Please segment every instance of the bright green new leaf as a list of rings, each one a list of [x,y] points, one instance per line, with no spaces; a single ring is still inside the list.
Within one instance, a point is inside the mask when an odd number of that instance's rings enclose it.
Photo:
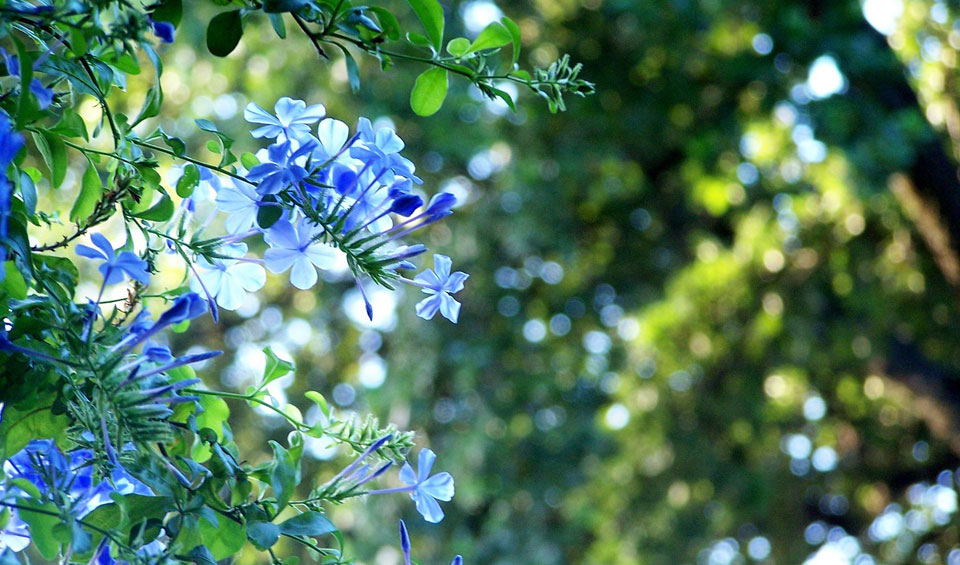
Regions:
[[[513,20],[508,17],[502,17],[501,22],[511,35],[513,47],[512,62],[514,64],[516,63],[519,57],[521,49],[521,32],[519,27]]]
[[[468,52],[470,53],[486,49],[498,48],[513,42],[513,36],[509,30],[502,24],[498,22],[493,22],[484,28],[470,46]]]
[[[176,191],[179,196],[183,198],[187,198],[191,196],[199,182],[200,176],[199,170],[197,166],[193,164],[189,164],[184,167],[183,173],[176,184]]]
[[[470,42],[467,38],[459,37],[449,41],[446,48],[448,53],[456,57],[460,57],[467,53],[470,47]]]
[[[437,112],[441,107],[447,94],[448,86],[447,70],[440,68],[432,68],[419,75],[411,92],[410,104],[415,113],[421,116],[429,116]]]
[[[218,397],[209,395],[200,395],[199,402],[204,411],[196,416],[198,428],[210,428],[216,433],[219,440],[223,441],[223,425],[228,419],[230,415],[230,411],[228,406],[224,400]]]
[[[444,22],[444,16],[442,7],[437,0],[408,0],[411,6],[423,25],[433,47],[438,51],[441,49],[443,36]]]
[[[266,363],[262,380],[260,384],[260,388],[264,387],[275,380],[293,371],[295,367],[291,362],[281,359],[273,352],[271,347],[267,346],[262,350],[266,357]]]

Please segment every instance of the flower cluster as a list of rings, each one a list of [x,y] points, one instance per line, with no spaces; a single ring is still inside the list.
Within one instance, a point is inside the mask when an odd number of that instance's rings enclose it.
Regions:
[[[450,215],[457,199],[450,193],[440,192],[425,202],[414,187],[422,182],[415,174],[415,165],[400,154],[405,145],[393,130],[385,127],[376,130],[368,119],[361,118],[353,135],[346,123],[326,117],[323,105],[307,106],[303,101],[281,98],[274,107],[275,115],[252,103],[243,112],[246,119],[257,126],[251,133],[255,138],[273,140],[272,145],[260,150],[250,168],[229,176],[202,168],[198,190],[185,204],[195,208],[201,193],[213,199],[217,210],[225,214],[226,235],[217,238],[216,253],[198,260],[190,286],[197,292],[202,292],[221,307],[232,311],[241,305],[246,292],[255,292],[265,284],[265,269],[276,274],[289,273],[290,284],[303,291],[317,284],[319,272],[349,267],[362,291],[363,278],[390,287],[396,281],[419,287],[430,296],[417,305],[417,315],[430,320],[438,312],[454,323],[458,320],[460,305],[451,295],[461,290],[468,274],[450,271],[450,258],[435,255],[436,272],[428,270],[411,279],[397,273],[415,267],[409,260],[427,251],[423,244],[406,242],[409,235]],[[245,240],[260,233],[268,248],[261,259],[247,256]],[[368,301],[368,315],[373,315]]]
[[[10,518],[0,532],[0,550],[9,549],[19,552],[30,543],[30,523],[46,509],[23,505],[16,501],[32,494],[31,501],[35,503],[42,501],[52,503],[52,508],[62,511],[76,519],[82,519],[95,509],[110,502],[112,493],[153,495],[152,491],[130,475],[121,467],[115,467],[110,476],[100,481],[95,475],[92,463],[94,455],[90,449],[78,449],[64,455],[51,440],[34,440],[4,463],[4,471],[9,487],[0,491],[0,504],[10,510]],[[150,552],[152,547],[146,546],[143,551]]]

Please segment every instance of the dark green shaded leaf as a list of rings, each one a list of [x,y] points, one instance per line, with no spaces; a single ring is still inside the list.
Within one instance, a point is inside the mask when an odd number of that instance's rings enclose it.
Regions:
[[[228,55],[235,49],[243,34],[241,14],[240,10],[233,10],[216,15],[212,18],[208,26],[206,39],[208,50],[215,56],[224,57]]]

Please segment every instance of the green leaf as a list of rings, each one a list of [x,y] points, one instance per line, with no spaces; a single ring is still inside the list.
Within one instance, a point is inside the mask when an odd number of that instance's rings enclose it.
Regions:
[[[282,215],[283,209],[279,206],[267,205],[259,207],[257,217],[257,225],[263,229],[267,229],[277,222]],[[274,195],[268,195],[262,199],[262,203],[274,203],[278,201]]]
[[[359,71],[357,63],[351,54],[345,49],[343,49],[349,82],[352,92],[357,93],[360,87]]]
[[[383,31],[383,35],[392,40],[398,40],[400,37],[400,28],[399,23],[394,15],[383,7],[371,6],[367,8],[367,9],[375,14]]]
[[[449,41],[446,48],[448,53],[456,57],[460,57],[467,53],[470,46],[470,42],[467,38],[459,37]]]
[[[447,70],[436,67],[428,70],[418,76],[412,91],[410,100],[411,106],[415,113],[421,116],[429,116],[437,112],[441,107],[447,94],[448,84]]]
[[[329,418],[330,414],[328,404],[325,398],[321,393],[314,391],[307,391],[304,396],[315,403],[326,417]]]
[[[266,364],[262,380],[260,384],[261,389],[278,378],[280,378],[294,370],[294,366],[291,362],[281,359],[273,352],[271,347],[267,346],[262,350],[266,357]]]
[[[26,172],[21,172],[19,179],[20,192],[24,205],[27,216],[31,217],[35,214],[38,196],[34,179]]]
[[[183,172],[176,185],[176,192],[180,197],[185,198],[191,196],[199,182],[200,178],[200,173],[198,167],[192,163],[185,166]]]
[[[217,560],[207,547],[199,545],[190,550],[187,555],[191,560],[199,564],[208,565],[217,565]]]
[[[54,415],[49,405],[45,407],[37,406],[22,411],[10,406],[5,406],[2,420],[0,420],[0,444],[2,448],[0,459],[13,455],[28,444],[31,440],[47,438],[63,439],[70,419],[65,415]]]
[[[486,49],[498,48],[513,42],[513,36],[509,30],[502,24],[498,22],[493,22],[485,27],[471,45],[468,51],[470,53]]]
[[[36,101],[29,88],[33,77],[33,58],[21,42],[15,36],[13,39],[16,45],[20,67],[20,82],[21,86],[18,102],[18,106],[16,123],[17,129],[21,129],[23,125],[34,120],[39,113],[39,108]]]
[[[248,170],[259,164],[260,164],[259,159],[253,153],[247,152],[243,152],[240,157],[240,162],[242,166]]]
[[[278,540],[280,532],[280,528],[275,524],[268,522],[257,521],[253,522],[249,522],[247,526],[247,537],[258,549],[265,550],[273,546]]]
[[[46,131],[39,132],[33,132],[33,137],[39,151],[46,165],[51,172],[51,186],[56,189],[61,185],[64,179],[67,168],[67,158],[65,146],[61,138],[57,135]]]
[[[423,25],[433,47],[438,51],[441,49],[442,45],[444,25],[444,16],[442,7],[437,0],[408,0],[411,6]]]
[[[286,33],[285,24],[283,19],[282,14],[278,14],[270,13],[268,16],[272,27],[280,39],[286,39]]]
[[[161,222],[167,221],[172,217],[175,210],[174,205],[171,199],[166,193],[162,193],[161,198],[158,202],[145,211],[133,214],[133,216],[150,221]]]
[[[500,20],[511,36],[513,49],[512,62],[514,65],[518,60],[521,49],[521,32],[519,26],[511,19],[505,16]]]
[[[26,282],[23,276],[17,268],[14,261],[10,260],[4,262],[4,268],[5,276],[3,282],[5,288],[5,292],[11,297],[18,300],[22,300],[26,298],[27,294],[27,287]]]
[[[81,189],[79,194],[71,209],[69,217],[72,222],[80,224],[85,222],[94,211],[103,191],[101,180],[96,168],[93,163],[89,163],[87,168],[82,177],[81,184]]]
[[[264,0],[263,5],[263,11],[266,13],[275,13],[294,12],[299,10],[306,6],[310,3],[309,0]]]
[[[270,483],[280,507],[284,507],[291,498],[295,488],[300,481],[301,476],[298,450],[293,449],[287,450],[275,441],[269,441],[274,453],[274,460],[271,465]]]
[[[233,10],[228,12],[221,13],[213,17],[208,26],[206,40],[208,49],[214,56],[223,57],[228,55],[235,49],[243,34],[241,14],[240,10]]]
[[[61,544],[56,535],[58,526],[63,525],[57,508],[51,501],[41,505],[31,499],[21,498],[17,500],[20,506],[18,513],[19,518],[28,524],[31,538],[41,556],[48,561],[52,562],[60,552]],[[32,509],[41,510],[46,512],[31,511]],[[46,513],[51,511],[53,515]]]
[[[230,411],[228,406],[224,400],[215,396],[205,394],[200,396],[199,404],[203,408],[203,412],[197,415],[196,419],[198,428],[210,428],[217,434],[218,440],[222,441],[224,439],[223,430],[223,425],[228,419],[230,415]]]
[[[148,89],[143,106],[131,126],[135,126],[144,120],[158,115],[163,101],[163,95],[159,85],[154,85]]]
[[[155,6],[151,14],[151,18],[156,21],[161,21],[168,22],[177,27],[182,19],[182,0],[160,0]]]
[[[70,109],[65,109],[60,120],[50,131],[62,135],[75,138],[81,137],[87,141],[88,135],[85,123],[79,114]]]
[[[330,533],[337,531],[336,526],[320,512],[312,511],[308,511],[291,518],[283,522],[279,526],[280,532],[289,535],[314,537]]]

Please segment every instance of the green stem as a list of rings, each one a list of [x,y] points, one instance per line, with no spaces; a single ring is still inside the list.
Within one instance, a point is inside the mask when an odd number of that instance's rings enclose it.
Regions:
[[[250,181],[241,175],[218,166],[208,164],[198,159],[193,158],[186,155],[180,155],[169,149],[146,142],[132,137],[130,141],[137,145],[151,150],[169,155],[176,159],[180,159],[194,164],[220,173],[254,186],[257,186],[256,183]]]

